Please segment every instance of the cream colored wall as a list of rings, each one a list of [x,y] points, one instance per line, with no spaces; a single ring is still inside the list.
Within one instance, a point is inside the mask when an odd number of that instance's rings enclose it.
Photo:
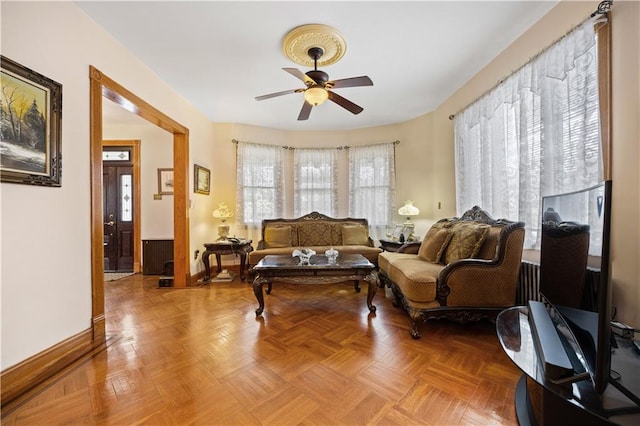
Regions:
[[[89,155],[89,65],[95,66],[116,81],[190,130],[190,160],[207,165],[214,156],[213,127],[210,120],[179,96],[127,50],[91,20],[73,2],[2,2],[1,26],[2,54],[58,82],[63,85],[62,143],[62,188],[46,188],[0,183],[1,203],[1,370],[6,368],[88,329],[91,321],[91,257]],[[189,210],[191,229],[191,248],[201,247],[213,224],[199,216],[199,210]],[[191,193],[197,206],[207,204],[209,197]],[[37,32],[24,30],[33,27],[35,21],[39,24]],[[199,263],[192,262],[192,271],[197,270]]]
[[[612,147],[613,152],[612,159],[613,186],[612,245],[613,304],[617,307],[619,319],[633,325],[636,329],[640,328],[640,130],[640,2],[621,1],[615,2],[612,14]]]
[[[235,159],[236,151],[232,139],[255,143],[303,148],[353,146],[400,141],[396,148],[396,204],[398,208],[407,199],[413,200],[416,206],[423,209],[420,216],[413,219],[416,223],[416,233],[424,235],[437,215],[431,189],[430,167],[425,167],[425,163],[437,162],[429,153],[432,140],[429,136],[431,129],[431,116],[427,115],[402,124],[346,131],[330,131],[298,132],[284,131],[239,124],[218,123],[214,124],[216,136],[216,153],[214,170],[215,204],[223,201],[230,205],[235,205],[236,196],[235,191],[236,175]],[[291,196],[293,190],[292,151],[285,151],[286,158],[292,161],[285,161],[285,186],[286,202],[285,217],[293,217],[293,203]],[[239,225],[239,219],[234,217],[230,221],[231,233],[250,238],[257,242],[260,236],[256,230],[246,229]],[[348,206],[349,194],[347,185],[339,185],[339,196],[338,216],[343,217],[348,216]],[[348,182],[348,155],[343,151],[340,157],[338,182]],[[399,223],[406,219],[396,216],[395,222]],[[222,260],[225,264],[233,260],[229,257]]]

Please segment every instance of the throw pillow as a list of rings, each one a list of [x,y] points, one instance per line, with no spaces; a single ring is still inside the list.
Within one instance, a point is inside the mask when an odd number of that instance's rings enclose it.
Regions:
[[[485,240],[491,225],[472,222],[457,222],[452,228],[452,236],[444,254],[444,263],[448,264],[457,260],[470,258],[474,258],[478,253]]]
[[[369,240],[368,229],[366,226],[358,224],[359,225],[342,225],[342,241],[343,245],[368,245]]]
[[[267,226],[265,229],[265,244],[267,248],[272,248],[291,247],[291,226]]]
[[[330,223],[322,222],[310,222],[306,223],[298,224],[298,235],[299,245],[303,247],[314,246],[327,246],[331,245]]]
[[[421,244],[418,252],[418,256],[432,263],[437,263],[439,262],[453,235],[451,231],[450,227],[442,227],[437,223],[430,228]]]

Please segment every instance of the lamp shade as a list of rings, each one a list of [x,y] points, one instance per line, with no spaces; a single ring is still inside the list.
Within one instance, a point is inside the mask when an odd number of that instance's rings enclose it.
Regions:
[[[213,217],[223,219],[223,221],[233,216],[234,215],[232,211],[228,208],[224,202],[223,202],[219,204],[218,208],[213,211]]]
[[[328,99],[328,92],[324,88],[315,86],[317,87],[311,87],[305,90],[304,95],[305,100],[309,103],[315,106],[320,105]]]
[[[408,217],[418,215],[420,211],[419,210],[418,208],[414,206],[412,201],[409,200],[404,202],[406,203],[401,207],[399,208],[398,213],[399,215]]]

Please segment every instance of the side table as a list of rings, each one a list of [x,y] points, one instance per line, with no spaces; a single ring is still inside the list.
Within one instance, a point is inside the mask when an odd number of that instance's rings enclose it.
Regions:
[[[221,255],[234,254],[240,257],[240,276],[243,281],[246,279],[245,270],[245,266],[247,263],[247,254],[254,250],[252,246],[251,247],[252,240],[241,240],[237,241],[227,240],[223,240],[212,243],[204,243],[205,250],[206,249],[202,255],[202,260],[205,266],[205,272],[204,281],[209,281],[211,277],[209,257],[212,253],[216,255],[217,267],[217,272],[220,273],[222,269],[221,259]]]

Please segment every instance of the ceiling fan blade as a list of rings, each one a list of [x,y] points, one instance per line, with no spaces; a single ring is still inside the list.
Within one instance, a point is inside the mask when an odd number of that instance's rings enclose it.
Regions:
[[[332,88],[356,87],[361,86],[372,86],[373,84],[372,80],[367,76],[362,76],[358,77],[355,77],[343,79],[336,80],[328,82],[327,85],[331,85]]]
[[[341,106],[354,114],[358,114],[363,111],[363,108],[341,96],[331,91],[327,91],[329,96],[328,99]]]
[[[259,101],[288,94],[294,93],[300,89],[290,89],[292,90],[288,90],[269,94],[255,97],[255,99]]]
[[[305,100],[303,104],[302,108],[299,114],[298,119],[299,121],[306,120],[308,119],[312,108],[312,105]]]
[[[313,85],[317,84],[316,82],[298,69],[294,68],[282,68],[282,69],[295,77],[296,77],[303,81],[308,87],[310,83],[311,84]]]

